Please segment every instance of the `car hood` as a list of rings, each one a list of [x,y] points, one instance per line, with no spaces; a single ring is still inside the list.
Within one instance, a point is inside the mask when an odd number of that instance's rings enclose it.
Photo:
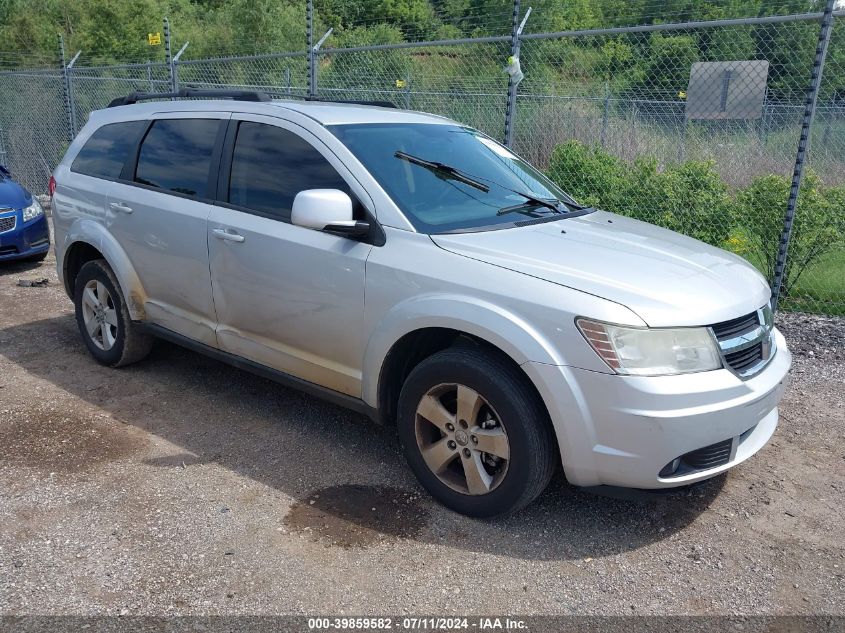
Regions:
[[[433,235],[432,239],[440,247],[451,252],[598,296],[628,306],[651,327],[706,325],[723,321],[750,313],[765,304],[770,296],[769,286],[760,273],[742,258],[699,241],[653,225],[602,211],[518,228],[476,232]]]
[[[0,209],[7,208],[20,209],[30,205],[31,201],[31,196],[27,190],[13,180],[0,178]]]

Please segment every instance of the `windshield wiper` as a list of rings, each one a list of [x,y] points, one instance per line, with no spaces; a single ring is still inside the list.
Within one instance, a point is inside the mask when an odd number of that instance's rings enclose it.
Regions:
[[[431,161],[400,151],[396,151],[394,155],[397,158],[420,166],[430,170],[430,171],[442,174],[452,179],[463,183],[485,192],[489,192],[489,186],[464,173],[456,168],[437,161]]]
[[[514,212],[530,212],[528,207],[535,206],[539,206],[547,208],[557,214],[563,213],[560,209],[560,202],[556,200],[554,202],[523,193],[518,191],[512,190],[515,194],[525,197],[527,202],[522,203],[502,208],[497,213],[499,216]]]
[[[467,184],[484,192],[489,192],[490,187],[478,179],[463,172],[458,168],[436,161],[432,161],[415,156],[402,151],[395,151],[395,157],[423,167],[430,170],[447,176],[451,179]],[[501,184],[490,180],[495,185],[522,197],[534,206],[541,206],[559,214],[566,213],[560,208],[565,204],[556,199],[547,200]],[[502,215],[513,212],[526,212],[527,203],[523,203],[500,209],[496,215]]]

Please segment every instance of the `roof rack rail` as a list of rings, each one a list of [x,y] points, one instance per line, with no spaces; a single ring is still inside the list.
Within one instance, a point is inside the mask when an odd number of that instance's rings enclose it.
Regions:
[[[206,98],[229,99],[240,101],[259,102],[269,102],[273,99],[266,92],[245,90],[218,90],[183,88],[176,92],[166,93],[151,93],[135,92],[123,97],[116,98],[109,103],[108,108],[134,104],[140,101],[179,98]],[[298,99],[311,102],[334,103],[374,106],[389,108],[399,108],[396,104],[389,101],[339,100],[324,99],[305,95],[279,94],[278,99]]]
[[[240,101],[263,102],[268,102],[272,100],[266,93],[258,91],[234,90],[209,90],[185,88],[176,92],[166,93],[149,93],[135,92],[123,97],[119,97],[111,101],[108,108],[134,104],[140,101],[175,98],[208,98],[231,99]]]
[[[295,99],[320,103],[334,103],[383,107],[396,109],[400,108],[394,103],[389,101],[371,100],[361,100],[329,99],[306,95],[301,95],[282,93],[273,93],[273,96],[281,100]]]
[[[329,103],[341,103],[355,105],[376,106],[381,107],[398,109],[399,107],[395,103],[388,101],[349,100],[338,100],[322,99],[306,97],[305,101],[311,101]]]

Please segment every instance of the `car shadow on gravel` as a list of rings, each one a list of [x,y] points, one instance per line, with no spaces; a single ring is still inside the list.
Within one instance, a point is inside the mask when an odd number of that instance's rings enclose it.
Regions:
[[[408,539],[470,551],[481,551],[522,559],[566,560],[606,556],[646,546],[682,530],[710,505],[725,483],[721,476],[698,487],[647,501],[629,501],[595,496],[568,485],[561,473],[538,500],[514,516],[486,521],[469,519],[438,506],[418,485],[403,461],[393,430],[378,427],[361,416],[178,347],[159,341],[148,360],[116,371],[95,364],[83,346],[73,318],[70,314],[0,329],[0,354],[35,376],[110,414],[115,420],[165,439],[179,449],[167,455],[144,454],[121,458],[140,461],[139,468],[201,468],[213,463],[276,489],[295,500],[284,521],[285,528],[331,547],[367,547],[387,540]]]
[[[0,262],[0,275],[11,275],[31,272],[37,270],[45,265],[42,261],[26,260],[9,260],[7,261]]]

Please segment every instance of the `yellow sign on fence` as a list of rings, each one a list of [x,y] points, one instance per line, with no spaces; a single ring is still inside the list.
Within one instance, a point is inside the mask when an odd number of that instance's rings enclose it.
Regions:
[[[151,46],[156,46],[161,44],[161,33],[148,33],[148,44]]]
[[[396,88],[401,89],[406,87],[406,81],[402,79],[396,79],[395,84]]]

